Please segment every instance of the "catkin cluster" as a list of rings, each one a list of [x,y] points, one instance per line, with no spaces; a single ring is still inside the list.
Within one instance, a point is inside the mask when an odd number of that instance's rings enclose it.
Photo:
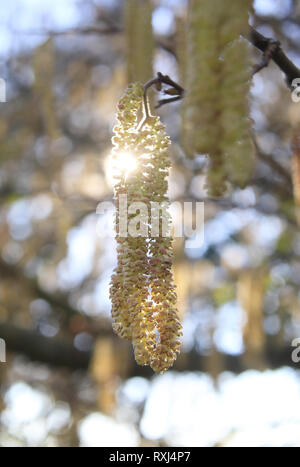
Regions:
[[[163,373],[173,364],[180,347],[181,325],[177,316],[176,303],[176,294],[171,270],[172,262],[172,239],[168,234],[170,219],[165,207],[169,204],[166,194],[168,186],[166,178],[168,174],[170,164],[168,154],[169,139],[159,118],[151,116],[144,121],[142,125],[138,125],[137,116],[142,100],[144,88],[139,84],[134,84],[128,88],[118,107],[118,124],[114,127],[113,150],[114,154],[127,153],[134,155],[138,167],[127,176],[120,172],[115,188],[117,245],[118,263],[111,280],[110,294],[112,305],[113,328],[120,337],[130,339],[133,343],[135,358],[138,364],[151,366],[155,372]],[[121,195],[127,195],[128,216],[127,221],[128,232],[127,236],[122,235],[120,228]],[[130,228],[135,222],[136,212],[131,210],[132,203],[141,203],[146,209],[148,216],[138,216],[139,235],[131,235]],[[163,209],[156,209],[159,204]]]
[[[211,196],[222,196],[226,190],[226,181],[230,180],[240,185],[244,185],[251,174],[254,166],[253,147],[250,134],[251,124],[248,114],[248,97],[251,77],[250,56],[249,45],[240,35],[248,29],[249,10],[253,1],[227,0],[191,0],[189,10],[186,57],[184,61],[187,70],[185,87],[189,91],[183,107],[183,122],[184,138],[183,143],[187,153],[192,158],[195,153],[209,154],[211,163],[207,179],[207,184]]]

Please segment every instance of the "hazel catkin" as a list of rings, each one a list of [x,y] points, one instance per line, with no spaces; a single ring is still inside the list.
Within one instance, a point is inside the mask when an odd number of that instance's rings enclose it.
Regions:
[[[113,151],[116,156],[121,153],[129,153],[135,157],[137,167],[126,176],[120,170],[115,186],[117,247],[118,263],[111,280],[110,294],[112,305],[113,328],[120,337],[132,340],[136,362],[141,365],[150,365],[155,372],[163,373],[173,364],[180,348],[181,325],[178,318],[176,307],[176,293],[171,270],[172,262],[172,240],[169,234],[170,217],[167,211],[168,202],[167,193],[168,185],[167,180],[170,164],[168,155],[169,139],[158,117],[148,115],[139,126],[137,116],[142,102],[144,89],[141,84],[134,84],[128,88],[118,107],[118,124],[114,127]],[[130,231],[130,226],[136,221],[135,214],[128,209],[127,225],[128,229],[127,235],[123,236],[120,231],[120,212],[122,196],[126,196],[127,206],[139,202],[146,211],[146,216],[138,215],[139,230],[134,236]]]

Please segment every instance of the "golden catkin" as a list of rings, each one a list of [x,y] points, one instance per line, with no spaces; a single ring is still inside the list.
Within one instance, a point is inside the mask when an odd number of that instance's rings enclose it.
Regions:
[[[252,74],[251,59],[251,47],[247,40],[239,36],[247,31],[249,18],[249,11],[252,5],[252,1],[248,0],[243,4],[243,8],[240,8],[240,0],[228,0],[225,1],[229,18],[223,25],[223,34],[229,42],[223,54],[223,64],[222,101],[223,109],[222,113],[223,123],[223,145],[222,149],[225,155],[227,172],[231,181],[243,187],[252,175],[255,167],[254,148],[251,136],[251,121],[249,117],[249,98]],[[235,13],[239,10],[239,14]]]
[[[296,207],[296,218],[299,225],[300,225],[300,128],[295,132],[292,138],[292,156],[291,163],[294,198]]]
[[[241,5],[241,1],[233,0],[225,0],[221,2],[217,0],[191,0],[189,6],[189,16],[187,54],[187,77],[185,86],[187,90],[187,99],[183,120],[184,146],[189,157],[193,157],[197,153],[210,155],[210,167],[207,177],[207,186],[210,196],[222,196],[225,192],[228,179],[243,186],[253,166],[253,149],[250,137],[251,124],[248,115],[248,96],[250,84],[250,64],[248,48],[240,36],[248,27],[248,17],[252,2],[248,0]]]
[[[198,1],[192,0],[190,4],[188,22],[188,33],[187,56],[188,64],[186,90],[187,88],[187,108],[186,119],[184,125],[190,141],[190,147],[193,152],[209,153],[216,143],[216,117],[215,112],[218,101],[219,82],[220,78],[218,71],[220,65],[217,52],[218,46],[218,38],[216,32],[218,29],[218,1],[216,0],[209,2],[202,0]]]
[[[58,123],[55,111],[55,97],[53,91],[53,84],[55,69],[55,53],[53,41],[52,39],[48,39],[45,43],[36,48],[33,61],[33,65],[35,77],[34,92],[36,96],[37,106],[45,133],[51,139],[56,139],[59,135]]]
[[[169,214],[163,209],[157,209],[161,203],[168,207],[168,199],[166,195],[168,187],[167,178],[170,164],[168,153],[169,139],[159,118],[150,116],[141,125],[137,126],[137,116],[143,93],[143,86],[139,84],[130,86],[118,107],[118,124],[115,128],[114,147],[114,153],[130,152],[136,158],[137,168],[126,177],[120,173],[115,186],[115,196],[117,209],[116,218],[118,265],[112,277],[110,293],[112,304],[113,327],[119,336],[132,340],[136,360],[139,365],[150,365],[157,372],[164,372],[173,364],[180,347],[181,325],[177,316],[175,288],[171,271],[172,259],[172,238],[163,235],[163,223],[170,224]],[[127,195],[128,215],[127,222],[128,234],[125,238],[120,231],[120,195]],[[141,203],[146,211],[146,216],[138,215],[139,235],[134,235],[130,229],[135,222],[136,214],[130,210],[131,203]]]
[[[129,198],[125,201],[130,203],[130,194],[128,188],[128,183],[124,174],[121,170],[116,180],[115,187],[116,213],[116,224],[118,263],[115,273],[112,277],[110,293],[111,297],[112,305],[113,328],[120,337],[131,339],[130,314],[127,309],[128,301],[126,296],[127,290],[134,296],[130,298],[135,306],[135,296],[134,292],[135,284],[135,276],[132,272],[131,263],[139,260],[139,249],[137,250],[136,257],[132,258],[134,251],[128,243],[128,238],[119,234],[120,211],[122,208],[122,195]],[[117,117],[118,123],[114,128],[115,135],[113,139],[113,155],[117,158],[119,153],[134,152],[136,147],[136,134],[135,129],[137,125],[137,113],[142,103],[143,89],[142,85],[138,84],[128,88],[125,94],[119,103]],[[142,261],[144,256],[142,249]]]
[[[145,82],[153,76],[153,67],[154,41],[152,27],[152,13],[153,9],[151,0],[126,0],[124,3],[124,13],[126,40],[127,60],[127,77],[128,83],[135,81]]]
[[[170,216],[166,209],[168,205],[167,191],[168,187],[167,178],[170,165],[168,154],[168,147],[170,142],[158,117],[151,117],[143,128],[144,139],[142,143],[146,161],[148,162],[143,169],[144,195],[152,208],[151,229],[149,240],[149,280],[150,294],[149,299],[152,305],[152,310],[156,326],[157,339],[151,362],[151,366],[154,371],[162,373],[173,364],[180,347],[181,325],[179,321],[176,306],[177,298],[171,270],[173,253],[172,248],[172,240],[169,234],[170,226]]]
[[[240,304],[244,311],[244,321],[243,336],[246,352],[250,355],[254,356],[262,353],[265,345],[264,324],[263,299],[264,299],[264,280],[266,276],[266,271],[262,269],[253,269],[249,270],[243,271],[238,280],[237,287],[237,297]]]

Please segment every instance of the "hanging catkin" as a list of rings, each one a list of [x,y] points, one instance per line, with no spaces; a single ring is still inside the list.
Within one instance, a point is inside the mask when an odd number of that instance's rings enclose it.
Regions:
[[[127,58],[127,82],[129,83],[135,81],[145,82],[153,76],[152,62],[153,64],[154,43],[152,27],[152,7],[151,0],[126,0],[124,3],[124,9]]]
[[[144,154],[146,164],[143,169],[144,195],[150,207],[162,207],[157,210],[152,209],[151,226],[149,241],[149,280],[150,294],[149,298],[159,338],[156,343],[150,366],[157,372],[164,372],[174,361],[179,350],[179,336],[181,328],[177,315],[176,305],[177,297],[171,271],[172,261],[172,240],[170,236],[163,236],[169,233],[170,217],[165,208],[168,204],[167,192],[168,186],[167,179],[170,163],[167,150],[170,142],[160,121],[159,117],[150,117],[142,130],[143,137],[140,149]]]
[[[50,139],[56,139],[59,135],[58,123],[55,111],[55,97],[53,91],[53,85],[55,69],[55,53],[53,39],[49,39],[37,48],[36,48],[33,59],[33,65],[35,77],[34,90],[36,98],[36,103],[37,111],[40,115],[40,119],[45,133]]]
[[[220,77],[218,71],[219,64],[218,55],[218,37],[216,33],[218,29],[218,0],[213,0],[209,2],[202,0],[198,1],[192,0],[190,3],[188,23],[187,78],[186,88],[188,92],[186,97],[188,109],[184,123],[185,129],[189,137],[191,151],[196,152],[204,152],[209,153],[215,146],[217,142],[216,135],[216,112],[219,100],[218,96]]]
[[[222,150],[226,160],[226,170],[229,175],[229,179],[240,186],[244,186],[253,173],[255,163],[253,142],[251,136],[251,121],[249,117],[249,97],[252,73],[251,60],[251,45],[243,38],[239,36],[248,29],[249,11],[251,7],[252,1],[248,0],[244,2],[241,9],[239,0],[228,0],[223,3],[226,4],[228,17],[223,26],[223,35],[229,42],[224,51],[223,56],[223,63],[222,100],[223,110],[222,110],[223,144]]]
[[[237,287],[237,297],[240,304],[244,311],[244,321],[243,336],[246,352],[253,355],[262,353],[265,342],[265,337],[263,325],[264,323],[263,302],[264,296],[264,280],[266,276],[266,271],[261,269],[250,269],[242,272],[238,280]]]
[[[130,313],[128,311],[128,301],[126,295],[126,289],[132,295],[130,299],[135,305],[135,301],[139,301],[134,292],[136,285],[136,275],[132,264],[139,260],[139,247],[136,251],[132,249],[132,245],[127,245],[130,239],[119,234],[120,226],[119,224],[122,196],[126,195],[128,203],[132,202],[131,193],[125,174],[121,171],[115,185],[116,217],[116,222],[118,265],[114,275],[112,277],[111,291],[113,326],[116,333],[121,337],[131,339]],[[137,135],[135,131],[137,123],[137,113],[142,103],[143,89],[142,85],[136,85],[128,88],[126,93],[119,103],[117,116],[118,124],[114,128],[115,135],[113,139],[113,155],[117,158],[119,153],[134,153],[136,148],[136,143]],[[131,240],[137,242],[144,243],[144,238]],[[145,262],[144,254],[145,246],[142,250],[142,256],[141,260]],[[143,284],[140,283],[140,291],[142,292]],[[134,187],[132,183],[130,187]]]
[[[300,127],[294,133],[292,140],[292,156],[291,163],[292,175],[293,187],[294,197],[296,209],[296,218],[299,225],[300,225]]]
[[[248,0],[242,3],[236,0],[225,0],[221,2],[217,0],[191,0],[189,6],[187,60],[187,77],[184,85],[187,90],[187,99],[183,120],[184,146],[188,156],[193,157],[197,153],[210,155],[210,168],[207,178],[207,188],[211,196],[222,196],[226,190],[226,182],[230,180],[243,185],[253,169],[253,151],[250,139],[250,121],[248,115],[248,95],[250,78],[249,53],[244,41],[240,37],[241,33],[247,31],[248,25],[248,13],[252,2]]]
[[[170,165],[168,154],[169,139],[158,117],[149,116],[140,126],[137,122],[137,115],[141,105],[144,88],[138,83],[129,87],[118,106],[118,124],[114,129],[114,155],[129,153],[135,157],[138,167],[126,177],[121,171],[115,186],[115,197],[117,209],[116,218],[118,265],[112,277],[110,293],[112,304],[113,327],[118,336],[132,340],[136,361],[141,365],[149,365],[157,372],[164,372],[173,364],[180,347],[181,326],[177,316],[176,305],[176,294],[171,271],[172,259],[172,241],[169,235],[164,237],[163,224],[169,225],[170,219],[164,209],[154,210],[156,203],[168,204],[167,193],[168,184],[166,179]],[[153,218],[139,216],[139,235],[135,236],[131,234],[130,228],[135,220],[135,214],[129,214],[127,219],[128,235],[124,236],[120,230],[121,195],[126,196],[129,210],[132,203],[142,203],[148,214],[153,211]],[[159,230],[154,229],[158,224]]]

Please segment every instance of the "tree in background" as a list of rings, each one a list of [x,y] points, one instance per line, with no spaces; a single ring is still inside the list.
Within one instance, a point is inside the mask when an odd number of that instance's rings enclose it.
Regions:
[[[97,410],[113,417],[122,407],[122,386],[134,377],[153,378],[151,368],[136,365],[130,344],[112,333],[108,295],[110,277],[116,264],[114,239],[99,233],[108,219],[96,213],[98,202],[112,200],[111,140],[117,103],[130,82],[154,83],[148,93],[152,111],[160,115],[173,142],[169,151],[172,163],[169,185],[170,200],[182,203],[189,200],[205,202],[205,243],[197,249],[187,249],[185,237],[174,240],[174,276],[177,287],[177,302],[184,333],[182,349],[174,366],[176,372],[206,372],[217,382],[221,372],[230,371],[238,374],[248,369],[265,369],[296,365],[291,358],[291,342],[299,333],[299,106],[295,81],[299,77],[299,45],[292,31],[299,31],[299,2],[295,1],[277,14],[263,14],[249,2],[204,0],[173,3],[145,0],[129,0],[105,6],[88,1],[78,7],[89,6],[91,14],[71,31],[41,29],[16,33],[16,38],[33,36],[41,38],[39,45],[9,54],[3,60],[3,75],[8,85],[8,100],[0,105],[0,232],[1,246],[0,269],[0,337],[6,340],[8,363],[0,366],[1,406],[5,415],[9,387],[21,380],[51,395],[56,401],[56,409],[63,400],[71,415],[61,430],[46,432],[41,444],[78,445],[78,429],[83,418]],[[1,443],[27,443],[25,432],[12,430],[3,417],[6,432]],[[127,418],[137,426],[144,412],[145,398]],[[160,23],[172,17],[171,26],[160,29]],[[136,178],[131,186],[133,196],[140,185]],[[123,307],[132,305],[129,298]],[[136,352],[143,363],[143,354]]]

